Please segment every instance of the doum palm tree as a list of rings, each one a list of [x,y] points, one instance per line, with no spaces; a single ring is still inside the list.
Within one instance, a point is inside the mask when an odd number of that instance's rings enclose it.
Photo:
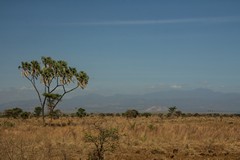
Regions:
[[[22,62],[18,68],[21,69],[22,75],[28,80],[29,80],[36,92],[42,108],[42,115],[43,123],[45,126],[44,112],[45,106],[49,107],[52,112],[57,105],[67,93],[69,93],[78,88],[84,89],[87,85],[89,80],[88,74],[83,71],[78,72],[76,68],[70,67],[68,66],[67,62],[60,60],[58,61],[54,60],[50,57],[42,57],[40,62],[36,61],[26,62]],[[38,80],[43,87],[41,89],[37,82]]]

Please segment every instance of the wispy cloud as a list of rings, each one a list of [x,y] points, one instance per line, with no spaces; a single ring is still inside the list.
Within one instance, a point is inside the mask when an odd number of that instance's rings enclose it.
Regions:
[[[183,89],[189,87],[189,85],[187,84],[177,84],[173,83],[175,84],[164,83],[160,83],[160,84],[153,85],[148,88],[152,90],[157,89]]]
[[[124,21],[120,20],[110,21],[105,21],[87,22],[78,22],[62,23],[62,25],[73,26],[110,26],[129,25],[142,25],[167,24],[172,24],[191,23],[218,23],[235,22],[240,21],[240,17],[209,17],[207,18],[195,18],[177,19],[169,19],[151,20],[132,20]]]
[[[183,88],[183,85],[173,84],[175,85],[171,85],[170,88],[175,89],[179,89]]]

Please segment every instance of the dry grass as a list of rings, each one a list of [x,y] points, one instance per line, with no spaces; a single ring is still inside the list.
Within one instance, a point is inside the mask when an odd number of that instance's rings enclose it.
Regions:
[[[143,117],[139,117],[134,119],[128,119],[121,117],[99,117],[72,118],[61,118],[54,121],[55,126],[41,126],[41,119],[34,118],[26,120],[7,119],[1,118],[0,121],[1,126],[0,139],[0,160],[8,159],[12,160],[19,159],[33,160],[58,159],[65,159],[69,160],[74,159],[88,159],[88,155],[95,147],[91,144],[84,142],[84,134],[92,131],[91,124],[98,122],[104,127],[113,128],[117,128],[119,132],[120,136],[119,144],[114,153],[106,152],[105,159],[128,160],[147,159],[151,160],[170,159],[238,159],[240,156],[240,118],[234,117],[225,117],[221,119],[218,117],[208,117],[168,118],[151,117],[147,118]],[[15,124],[13,127],[10,123]],[[73,125],[68,125],[70,123]]]

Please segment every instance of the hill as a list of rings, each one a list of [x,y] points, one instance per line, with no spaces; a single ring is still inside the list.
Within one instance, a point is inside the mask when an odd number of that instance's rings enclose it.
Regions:
[[[215,92],[211,90],[205,89],[196,89],[192,90],[173,90],[157,92],[140,95],[123,95],[119,94],[110,96],[105,96],[97,94],[90,94],[78,96],[66,99],[63,99],[58,108],[67,112],[73,112],[80,107],[85,108],[89,112],[123,112],[128,109],[133,108],[138,110],[142,112],[147,111],[166,111],[168,107],[173,106],[177,106],[177,108],[184,112],[210,112],[235,113],[240,111],[240,93],[229,93]],[[30,110],[39,104],[37,100],[31,99],[27,100],[23,100],[9,101],[5,103],[0,103],[0,110],[12,107],[20,107],[24,109]]]

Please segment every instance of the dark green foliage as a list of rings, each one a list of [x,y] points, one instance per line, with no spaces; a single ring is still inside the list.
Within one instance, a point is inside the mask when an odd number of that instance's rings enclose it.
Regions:
[[[44,93],[43,96],[45,96],[47,98],[51,99],[56,100],[60,99],[61,95],[59,94],[48,93]]]
[[[152,114],[147,112],[143,113],[140,115],[143,116],[147,118],[151,116],[152,116]]]
[[[218,113],[214,113],[213,112],[212,117],[220,117],[220,114]]]
[[[232,114],[236,117],[240,117],[240,114]]]
[[[105,115],[107,116],[114,117],[114,113],[106,113]]]
[[[42,109],[42,108],[38,106],[39,107],[35,107],[34,112],[34,116],[39,117],[41,115]]]
[[[10,117],[14,118],[18,118],[23,111],[21,108],[15,107],[17,108],[9,109],[5,110],[4,113],[5,117],[11,118]]]
[[[174,107],[169,107],[168,110],[169,114],[172,115],[176,112],[177,108],[176,106],[172,106]]]
[[[198,113],[194,113],[193,116],[196,117],[200,117],[200,114]]]
[[[58,110],[54,111],[54,109],[56,105],[55,106],[56,102],[57,102],[61,100],[61,98],[60,100],[61,96],[60,94],[44,93],[43,96],[45,96],[47,99],[47,105],[49,110],[49,114],[52,120],[53,117],[54,119],[59,118],[58,114]]]
[[[62,115],[60,116],[65,117],[69,117],[70,115],[66,113],[62,113]]]
[[[182,115],[182,112],[176,109],[178,108],[175,106],[171,107],[169,107],[167,117],[171,117],[176,116],[178,117]]]
[[[131,110],[127,110],[124,115],[125,116],[128,118],[136,118],[139,114],[139,112],[137,110],[133,109]]]
[[[176,117],[177,116],[178,117],[182,115],[182,112],[178,110],[175,112]]]
[[[21,118],[24,119],[28,119],[30,117],[31,113],[29,112],[22,112],[20,115]]]
[[[183,117],[186,117],[186,113],[181,113],[182,118]]]
[[[103,117],[107,116],[103,113],[99,113],[98,116]]]
[[[68,116],[73,117],[77,116],[76,115],[75,113],[72,113]]]
[[[51,111],[49,114],[49,115],[51,118],[52,119],[59,119],[57,118],[61,117],[62,113],[61,110],[57,109],[58,110]]]
[[[190,113],[186,113],[186,115],[184,116],[189,117],[194,116],[194,114]],[[196,116],[200,116],[200,114],[196,113]]]
[[[83,118],[82,117],[86,116],[86,112],[85,109],[81,108],[79,108],[76,113],[77,117]]]
[[[115,116],[120,117],[122,115],[120,113],[116,113]]]

